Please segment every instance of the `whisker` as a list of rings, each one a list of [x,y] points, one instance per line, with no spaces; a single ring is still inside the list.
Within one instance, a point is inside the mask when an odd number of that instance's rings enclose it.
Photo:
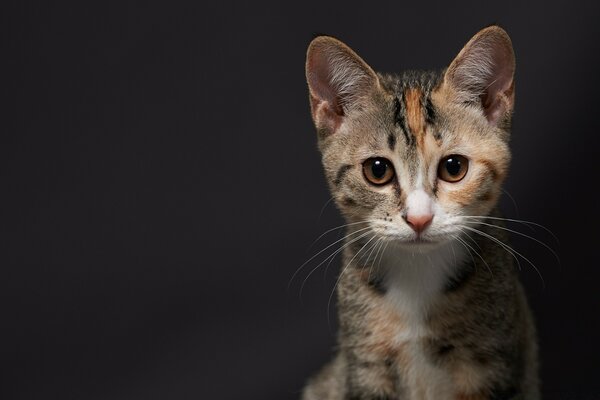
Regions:
[[[359,250],[350,260],[344,267],[341,271],[335,283],[328,299],[327,308],[328,324],[330,324],[329,313],[330,305],[332,297],[338,285],[341,278],[345,272],[346,270],[351,264],[354,260],[371,241],[377,237],[375,235],[367,241]]]
[[[519,209],[516,202],[514,198],[508,191],[503,188],[501,188],[502,192],[503,192],[508,196],[512,203],[516,212],[517,216],[521,216],[520,215]]]
[[[381,262],[385,252],[386,251],[388,246],[391,242],[392,241],[387,240],[386,242],[385,240],[385,245],[383,248],[379,257],[379,259],[377,267],[377,271],[380,271],[380,268]]]
[[[369,220],[363,220],[365,221],[360,221],[352,223],[344,224],[337,226],[333,228],[329,229],[316,238],[309,247],[309,250],[313,246],[322,238],[329,233],[343,228],[360,224],[363,224],[373,222]]]
[[[503,249],[509,253],[515,260],[517,264],[519,271],[523,270],[522,269],[522,266],[520,261],[511,251],[507,251],[503,246]],[[480,250],[482,250],[481,247],[474,238],[473,238],[467,233],[464,234],[471,239],[474,243],[476,243]],[[464,232],[464,228],[462,228],[462,225],[457,227],[460,229],[463,233]],[[494,239],[498,240],[495,238],[494,238]]]
[[[456,253],[454,249],[454,246],[451,246],[452,251],[454,260],[454,265],[457,265],[457,260]],[[454,239],[458,238],[457,237],[456,235],[451,235],[453,234],[449,235]]]
[[[468,248],[463,240],[459,238],[459,235],[451,235],[451,237],[459,242],[467,251],[472,260],[474,267],[476,264],[476,263],[470,249]]]
[[[365,251],[365,253],[369,252],[367,259],[364,262],[364,264],[369,264],[369,261],[375,249],[379,243],[381,239],[382,238],[378,238],[369,249]],[[364,255],[366,254],[363,254],[359,260],[362,262],[364,259]]]
[[[333,200],[333,196],[331,196],[325,203],[321,209],[319,215],[317,219],[317,221],[321,221],[320,220],[324,212],[327,207],[331,202]]]
[[[351,236],[361,232],[365,230],[370,229],[369,227],[365,227],[352,232],[340,239],[332,243],[311,257],[300,266],[295,272],[290,279],[288,283],[288,291],[289,289],[291,284],[296,276],[304,267],[305,266],[315,258],[331,247],[340,242]]]
[[[382,251],[379,257],[378,268],[380,267],[381,261],[387,248],[390,243],[390,241],[389,240],[385,240],[385,246]]]
[[[516,259],[515,253],[521,257],[526,261],[532,266],[539,276],[542,282],[543,288],[545,288],[545,281],[541,273],[537,267],[526,257],[517,251],[513,248],[494,237],[486,233],[471,227],[465,226],[463,225],[462,227],[480,235],[489,239],[495,242],[505,249],[508,252]]]
[[[519,223],[530,227],[528,228],[533,229],[531,225],[538,227],[544,230],[551,235],[558,244],[560,243],[558,237],[548,228],[541,224],[530,221],[515,219],[499,217],[487,216],[461,216],[461,218],[482,219],[486,219],[511,222]]]
[[[341,251],[335,253],[337,254],[330,258],[324,270],[323,277],[324,281],[326,279],[328,270],[329,270],[330,266],[334,260],[336,255],[338,254],[346,247],[348,247],[345,245],[341,247],[343,248],[338,249]],[[363,236],[361,236],[361,238],[365,236],[367,236],[365,235]],[[326,259],[325,259],[324,262],[328,260]],[[368,231],[367,234],[369,233]],[[352,243],[354,243],[353,241]]]
[[[301,298],[302,294],[303,288],[310,277],[319,267],[329,259],[333,260],[337,254],[339,254],[344,249],[348,246],[366,236],[371,232],[363,232],[362,234],[345,243],[342,245],[313,268],[305,278],[301,286],[299,295]],[[346,237],[341,240],[348,238]]]
[[[533,237],[515,230],[510,229],[505,227],[495,225],[487,223],[477,221],[475,222],[471,222],[474,223],[479,224],[496,228],[510,232],[527,238],[536,242],[543,246],[551,252],[556,259],[560,266],[561,262],[560,259],[556,252],[545,243]]]
[[[370,282],[371,278],[371,274],[380,252],[384,244],[384,239],[380,237],[376,243],[377,247],[377,251],[373,260],[373,261],[369,266],[369,273],[367,278],[367,282]]]
[[[481,255],[479,252],[478,252],[470,245],[465,241],[463,241],[459,238],[457,237],[458,240],[464,243],[464,245],[469,247],[482,261],[492,276],[493,278],[493,272],[489,265]],[[474,263],[475,265],[475,262],[473,258]]]
[[[470,240],[480,251],[484,251],[483,250],[480,245],[469,233],[464,231],[461,227],[457,225],[458,229],[463,233],[464,233],[464,236]]]

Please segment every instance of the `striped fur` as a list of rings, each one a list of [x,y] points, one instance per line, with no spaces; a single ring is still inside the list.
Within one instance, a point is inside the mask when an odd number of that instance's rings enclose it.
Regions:
[[[324,170],[336,204],[350,225],[337,292],[340,327],[337,357],[309,382],[303,394],[303,400],[371,399],[446,400],[539,399],[535,331],[527,302],[509,253],[488,237],[507,242],[495,218],[473,226],[471,216],[497,216],[496,205],[510,162],[508,139],[514,92],[514,58],[507,34],[495,25],[476,34],[444,72],[409,71],[398,75],[375,73],[358,55],[336,39],[319,36],[308,49],[307,72],[313,117],[317,129]],[[390,161],[396,173],[392,181],[378,187],[366,181],[362,163],[376,156]],[[468,170],[463,179],[452,184],[437,177],[441,159],[454,153],[468,158]],[[416,234],[406,220],[416,210],[434,215],[428,228]],[[476,236],[469,228],[481,230]]]

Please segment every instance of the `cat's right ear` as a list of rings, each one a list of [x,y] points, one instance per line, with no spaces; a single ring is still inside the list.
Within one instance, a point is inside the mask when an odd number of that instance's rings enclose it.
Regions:
[[[378,79],[374,71],[352,50],[342,42],[334,38],[326,36],[320,36],[312,40],[308,48],[306,63],[306,76],[309,88],[312,117],[319,132],[328,135],[336,132],[346,115],[354,109],[361,106],[365,100],[379,85]]]

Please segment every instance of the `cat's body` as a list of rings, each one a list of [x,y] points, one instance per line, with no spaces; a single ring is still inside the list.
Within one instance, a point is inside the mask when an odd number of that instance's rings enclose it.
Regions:
[[[351,50],[334,38],[318,37],[309,47],[307,70],[313,116],[316,125],[326,174],[336,203],[349,223],[337,293],[340,326],[337,355],[305,388],[303,400],[379,399],[418,400],[467,400],[538,399],[537,352],[534,326],[512,256],[504,246],[507,241],[495,208],[511,156],[507,146],[512,108],[514,61],[508,35],[498,27],[487,28],[474,37],[444,73],[408,73],[398,76],[377,75]]]
[[[511,255],[488,240],[474,238],[477,243],[469,242],[485,259],[486,264],[473,253],[473,259],[459,246],[444,254],[412,254],[405,250],[388,248],[382,260],[371,258],[369,265],[361,263],[350,264],[340,280],[338,291],[338,310],[340,321],[338,356],[306,387],[304,400],[365,399],[399,399],[476,400],[537,399],[537,366],[534,329],[522,288],[513,269]],[[394,283],[379,282],[371,268],[407,268]],[[440,257],[446,262],[461,264],[454,274],[436,271]],[[342,265],[346,266],[363,244],[359,241],[345,251]],[[486,233],[498,235],[489,228]]]

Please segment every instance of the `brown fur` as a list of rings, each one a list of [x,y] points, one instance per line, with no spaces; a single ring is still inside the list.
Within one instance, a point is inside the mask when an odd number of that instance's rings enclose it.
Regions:
[[[349,223],[340,274],[337,290],[339,322],[338,352],[334,360],[309,382],[302,397],[306,400],[378,399],[421,400],[538,400],[537,349],[532,318],[510,254],[496,241],[508,242],[501,223],[486,216],[499,216],[495,208],[510,161],[508,138],[514,94],[514,58],[508,35],[499,27],[490,27],[475,35],[443,74],[408,72],[402,75],[377,75],[357,54],[336,39],[319,36],[308,49],[307,70],[313,117],[318,133],[323,165],[336,204]],[[388,159],[396,172],[390,184],[377,186],[367,182],[362,171],[365,161],[375,157]],[[468,159],[468,171],[460,181],[448,182],[438,177],[438,166],[443,158],[456,153]],[[423,233],[417,235],[405,220],[407,213],[432,211],[432,222]]]

